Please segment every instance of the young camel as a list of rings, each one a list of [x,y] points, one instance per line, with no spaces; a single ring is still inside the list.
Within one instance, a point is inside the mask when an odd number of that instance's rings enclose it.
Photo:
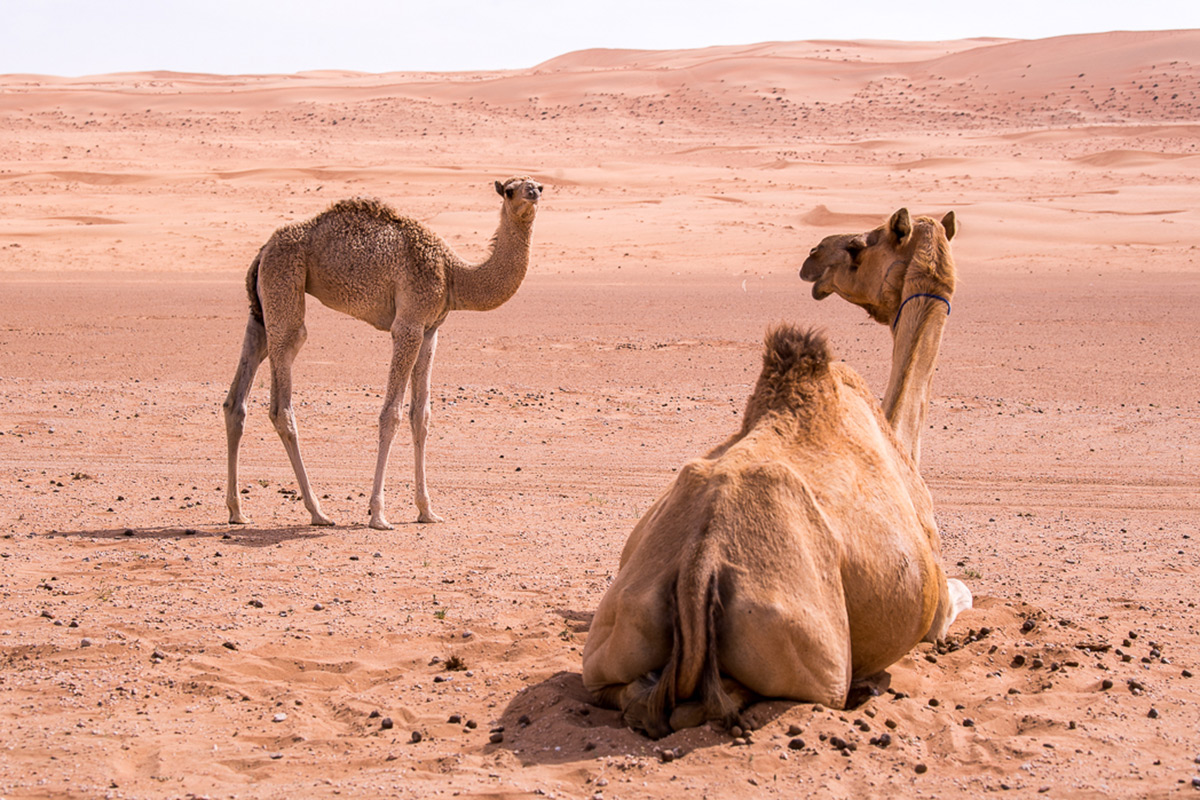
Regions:
[[[532,228],[543,186],[530,177],[515,177],[494,186],[502,198],[501,217],[487,260],[473,267],[455,254],[446,242],[418,221],[399,216],[381,201],[362,199],[340,201],[311,220],[279,228],[259,251],[247,274],[250,313],[239,364],[224,405],[228,446],[227,502],[231,523],[250,522],[241,512],[238,484],[238,456],[246,413],[246,402],[259,364],[269,356],[271,376],[270,416],[288,454],[313,525],[331,525],[310,485],[301,456],[291,397],[292,363],[308,335],[304,322],[306,294],[392,335],[393,347],[387,390],[379,421],[379,448],[369,509],[371,528],[391,529],[384,511],[385,475],[407,383],[411,380],[410,420],[414,446],[416,503],[420,522],[442,521],[431,509],[425,474],[425,446],[429,423],[431,372],[439,327],[452,310],[492,310],[514,296],[526,273],[530,255]]]
[[[852,684],[882,672],[919,642],[943,638],[955,616],[972,602],[965,584],[945,578],[930,494],[916,467],[882,415],[874,395],[852,368],[831,361],[823,337],[782,324],[767,333],[761,374],[747,405],[741,430],[703,458],[690,461],[633,530],[622,552],[619,571],[596,611],[583,656],[583,683],[603,704],[621,709],[625,723],[656,738],[710,720],[740,725],[740,708],[754,696],[786,698],[844,708]]]
[[[813,283],[812,296],[819,301],[834,293],[866,310],[873,320],[890,326],[893,338],[892,367],[883,403],[884,414],[914,461],[919,464],[921,433],[930,396],[937,355],[956,284],[956,271],[949,245],[958,228],[953,210],[939,222],[929,217],[911,218],[907,209],[901,208],[883,225],[865,233],[829,235],[813,248],[800,271],[800,278]]]

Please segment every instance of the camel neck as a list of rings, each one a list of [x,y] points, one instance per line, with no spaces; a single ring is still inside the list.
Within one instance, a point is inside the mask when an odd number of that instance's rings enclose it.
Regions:
[[[946,297],[929,293],[915,293],[903,301],[908,307],[902,315],[898,313],[893,330],[892,368],[883,405],[885,415],[903,448],[907,450],[915,463],[919,465],[920,451],[920,438],[930,398],[932,381],[945,323],[950,310],[950,302]]]
[[[449,277],[450,281],[451,309],[487,311],[500,306],[514,295],[522,282],[527,270],[531,247],[532,219],[524,222],[512,219],[505,208],[502,212],[501,224],[492,240],[492,249],[487,259],[478,265],[460,264],[451,267]]]

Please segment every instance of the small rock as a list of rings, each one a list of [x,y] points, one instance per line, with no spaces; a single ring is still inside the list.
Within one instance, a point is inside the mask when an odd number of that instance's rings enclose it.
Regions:
[[[1147,716],[1151,719],[1157,719],[1159,716],[1159,712],[1155,708],[1151,707],[1148,712]]]
[[[1023,666],[1026,662],[1026,657],[1022,654],[1017,654],[1012,658],[1011,666],[1015,668]]]
[[[870,741],[870,743],[881,748],[885,748],[891,745],[892,739],[891,735],[885,732],[880,734],[878,737],[873,737]]]
[[[375,719],[380,717],[382,713],[378,710],[373,710],[368,714],[369,719]]]
[[[43,618],[49,619],[53,620],[55,618],[53,613],[48,610],[43,610],[40,615]]]
[[[805,746],[805,741],[802,739],[797,737],[791,739],[788,743],[788,748],[794,750],[802,750]]]
[[[975,727],[975,721],[971,718],[967,718],[963,720],[962,726],[970,728]]]
[[[1022,625],[1021,630],[1023,633],[1027,633],[1033,630],[1036,626],[1035,621],[1031,619],[1027,619]]]
[[[931,707],[937,707],[940,705],[940,701],[936,698],[930,698],[928,701],[928,705]]]
[[[1101,689],[1106,690],[1111,689],[1114,685],[1112,679],[1104,679],[1101,684]]]
[[[531,718],[527,715],[521,715],[518,720],[518,724],[522,726],[527,726],[531,724]]]
[[[232,651],[239,650],[236,644],[230,641],[225,641],[222,645],[223,647]]]
[[[248,604],[249,605],[256,608],[263,608],[264,604],[261,600],[256,598],[249,601]]]
[[[923,774],[927,772],[928,768],[924,763],[919,763],[914,766],[914,770],[916,774]]]
[[[318,602],[313,605],[312,609],[315,611],[320,611],[324,610],[323,603]]]
[[[503,733],[498,731],[490,734],[489,739],[490,744],[498,744],[504,741],[504,737]]]
[[[287,714],[283,712],[279,712],[274,715],[272,719],[273,723],[280,723],[284,721],[288,718]]]
[[[461,724],[462,718],[460,714],[452,714],[448,719],[448,723],[453,724]]]
[[[394,724],[393,720],[389,717],[384,717],[380,723],[380,728],[383,730],[389,730],[393,728]]]
[[[897,727],[897,723],[891,719],[887,719],[885,722],[886,727],[893,730]]]
[[[803,728],[797,724],[791,724],[787,731],[787,736],[792,737],[798,736],[803,732]]]
[[[418,730],[414,730],[411,734],[411,742],[415,744],[421,742],[423,738],[423,734]]]
[[[671,763],[677,757],[673,749],[666,749],[659,752],[659,757],[662,763]]]
[[[1190,670],[1184,669],[1181,674],[1183,678],[1189,678],[1193,677],[1193,673]]]
[[[283,754],[279,752],[274,753],[270,754],[270,758],[274,760],[278,760],[283,758]]]
[[[1192,779],[1191,784],[1193,788],[1200,789],[1200,777],[1196,777]]]
[[[86,637],[81,639],[80,643],[80,647],[91,647],[93,643],[91,639]]]

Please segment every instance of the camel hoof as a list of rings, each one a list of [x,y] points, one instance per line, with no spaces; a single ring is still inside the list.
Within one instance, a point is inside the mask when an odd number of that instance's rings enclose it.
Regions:
[[[314,513],[312,516],[312,520],[311,524],[314,526],[334,526],[336,523],[330,518],[322,514]]]
[[[251,523],[251,519],[244,516],[239,513],[230,515],[229,524],[234,525],[242,525]]]
[[[418,521],[420,523],[437,523],[444,522],[444,518],[430,511],[424,511],[419,514]]]
[[[372,517],[369,523],[369,528],[380,530],[391,530],[395,527],[390,523],[381,515],[372,516]]]

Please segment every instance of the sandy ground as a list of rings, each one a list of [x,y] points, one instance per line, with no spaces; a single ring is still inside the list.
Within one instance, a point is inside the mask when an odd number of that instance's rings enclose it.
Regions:
[[[0,784],[0,797],[718,797],[1197,796],[1200,762],[1200,644],[1195,606],[1200,555],[1200,208],[1200,31],[920,44],[821,42],[675,52],[577,52],[524,72],[450,75],[323,73],[283,76],[128,74],[77,78],[0,76]],[[890,350],[888,332],[836,297],[817,304],[795,273],[809,248],[827,234],[872,227],[901,205],[923,214],[957,210],[959,287],[943,344],[921,465],[937,504],[947,569],[977,595],[944,653],[925,644],[891,668],[891,691],[846,712],[781,701],[755,705],[749,743],[704,727],[652,742],[624,729],[582,689],[579,661],[592,612],[613,575],[623,539],[680,465],[736,430],[768,323],[789,319],[826,328],[836,352],[882,392]],[[495,312],[453,314],[443,327],[435,375],[429,482],[444,524],[376,532],[365,527],[389,337],[312,302],[308,343],[297,363],[296,407],[309,472],[338,528],[311,528],[257,386],[242,455],[246,527],[225,525],[223,400],[246,321],[243,272],[271,230],[348,195],[377,195],[432,226],[468,258],[481,258],[497,217],[492,180],[528,172],[546,184],[530,273],[516,297]],[[401,430],[390,475],[390,518],[414,520],[409,435]]]

